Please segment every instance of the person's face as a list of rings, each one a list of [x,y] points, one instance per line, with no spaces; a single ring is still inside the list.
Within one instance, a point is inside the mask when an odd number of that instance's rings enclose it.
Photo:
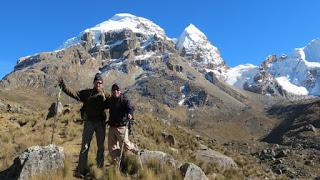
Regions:
[[[102,91],[103,87],[103,82],[101,80],[97,80],[95,81],[94,82],[94,89],[99,90],[97,91]]]
[[[113,96],[118,98],[118,96],[119,98],[121,94],[121,90],[119,89],[114,89],[113,91],[112,89],[112,94]]]

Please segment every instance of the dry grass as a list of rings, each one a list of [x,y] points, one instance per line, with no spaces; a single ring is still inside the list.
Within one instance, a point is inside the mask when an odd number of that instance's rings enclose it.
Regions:
[[[137,123],[134,127],[135,139],[141,149],[157,150],[165,152],[172,155],[175,159],[184,162],[192,162],[201,167],[207,175],[216,174],[215,178],[220,179],[235,179],[245,177],[263,177],[264,172],[260,166],[257,166],[238,154],[228,151],[220,145],[214,144],[208,140],[204,140],[204,143],[211,148],[226,154],[235,159],[239,166],[239,170],[224,171],[218,168],[213,164],[207,164],[197,160],[194,155],[193,151],[197,149],[199,143],[193,134],[173,124],[170,125],[162,120],[157,120],[157,116],[151,113],[140,113],[135,116]],[[53,119],[45,120],[46,112],[40,112],[31,114],[4,114],[0,121],[4,126],[0,128],[0,132],[11,132],[9,133],[0,133],[0,143],[2,150],[0,153],[0,171],[9,167],[16,156],[30,146],[39,145],[45,145],[49,144],[51,136]],[[95,158],[97,149],[95,137],[93,137],[88,158],[88,164],[90,168],[90,175],[95,179],[177,179],[182,179],[180,172],[169,165],[164,165],[152,160],[141,170],[140,165],[134,157],[130,156],[126,156],[127,167],[123,175],[115,166],[107,166],[102,169],[97,168],[95,164]],[[56,130],[54,138],[54,143],[60,146],[64,147],[66,159],[64,168],[54,173],[48,174],[43,174],[32,178],[35,179],[71,179],[77,158],[73,157],[78,154],[80,150],[81,137],[83,125],[76,120],[80,119],[78,111],[80,106],[71,106],[71,113],[63,115],[59,115],[56,120]],[[163,140],[162,131],[174,135],[177,144],[171,145]],[[27,123],[23,126],[20,126],[17,120],[25,119]],[[183,119],[184,113],[176,113],[176,119]],[[105,163],[110,163],[107,151],[106,149],[105,158]],[[107,150],[107,138],[106,138],[105,146]],[[60,137],[61,132],[65,137]]]

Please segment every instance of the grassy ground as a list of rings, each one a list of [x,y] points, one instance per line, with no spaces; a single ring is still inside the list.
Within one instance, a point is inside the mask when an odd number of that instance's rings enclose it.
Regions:
[[[270,176],[269,171],[251,159],[229,150],[207,138],[203,137],[201,142],[211,148],[227,155],[233,158],[240,167],[236,170],[227,170],[219,169],[215,164],[199,161],[195,158],[194,151],[199,147],[199,142],[192,132],[188,130],[161,120],[149,113],[140,113],[135,116],[137,123],[134,128],[135,140],[141,149],[162,151],[172,155],[177,160],[184,162],[192,162],[201,167],[206,174],[211,179],[242,179],[245,177],[250,177],[261,178]],[[12,163],[14,158],[30,146],[39,145],[49,145],[51,136],[53,119],[45,120],[46,112],[30,113],[14,113],[2,112],[0,118],[1,125],[0,130],[0,142],[2,149],[0,152],[0,171],[9,167]],[[78,154],[80,150],[81,136],[83,126],[80,121],[78,104],[70,107],[71,112],[64,115],[58,115],[56,123],[56,132],[54,138],[54,143],[64,148],[66,157],[64,170],[62,169],[50,174],[42,174],[32,179],[73,179],[73,171],[77,164]],[[135,156],[128,154],[126,162],[128,163],[127,174],[120,173],[110,162],[109,157],[107,152],[105,153],[106,165],[103,169],[98,169],[95,164],[96,144],[94,137],[90,148],[88,162],[90,169],[90,178],[95,179],[182,179],[180,172],[169,165],[162,165],[155,161],[150,161],[142,170]],[[171,145],[164,140],[161,132],[165,132],[174,136],[176,140],[176,145]],[[105,144],[107,148],[107,139]]]

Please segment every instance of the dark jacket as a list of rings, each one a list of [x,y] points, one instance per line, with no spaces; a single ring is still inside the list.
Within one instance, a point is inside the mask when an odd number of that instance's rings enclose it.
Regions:
[[[73,91],[66,87],[65,83],[61,83],[60,86],[65,93],[71,97],[79,101],[83,102],[83,105],[81,109],[81,115],[84,120],[91,121],[105,121],[106,119],[105,107],[104,102],[107,96],[103,93],[105,92],[100,92],[94,89],[86,89],[78,91]]]
[[[127,116],[129,114],[133,115],[134,108],[131,103],[127,98],[126,96],[122,95],[118,98],[111,96],[106,99],[105,104],[105,106],[108,110],[109,108],[109,119],[108,124],[111,126],[125,126],[127,121],[128,121]]]

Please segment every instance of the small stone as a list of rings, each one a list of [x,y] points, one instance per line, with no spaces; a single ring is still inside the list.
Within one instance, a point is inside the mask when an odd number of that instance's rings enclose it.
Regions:
[[[312,166],[316,165],[315,164],[313,160],[307,160],[306,162],[305,160],[305,165]]]
[[[278,159],[273,163],[276,164],[282,164],[284,162],[280,159]]]
[[[277,169],[273,171],[276,172],[274,173],[281,175],[282,174],[282,170],[281,169]]]
[[[282,158],[287,156],[288,154],[288,150],[282,150],[274,157],[278,158]]]
[[[311,124],[309,124],[305,126],[305,130],[307,131],[311,131],[316,133],[317,131],[317,129]]]
[[[201,136],[199,135],[197,135],[195,136],[197,140],[202,140]]]
[[[268,152],[267,148],[266,150],[265,148],[262,152],[263,154],[267,154]]]

